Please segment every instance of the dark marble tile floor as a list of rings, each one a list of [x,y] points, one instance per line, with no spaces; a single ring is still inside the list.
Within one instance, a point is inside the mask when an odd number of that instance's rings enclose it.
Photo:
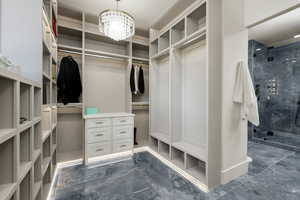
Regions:
[[[260,131],[256,131],[251,139],[252,140],[256,140],[260,142],[259,140],[261,140],[262,143],[269,144],[273,146],[277,146],[277,147],[286,149],[300,152],[300,136],[295,134],[279,131],[273,131],[274,135],[270,136],[265,132]]]
[[[55,200],[125,200],[300,200],[300,153],[295,152],[251,142],[249,142],[249,155],[253,160],[249,167],[249,173],[225,185],[220,186],[214,190],[207,194],[201,191],[188,181],[166,166],[148,152],[138,153],[132,158],[124,158],[122,161],[111,164],[99,163],[88,166],[84,166],[80,165],[61,169],[58,173],[52,197]]]

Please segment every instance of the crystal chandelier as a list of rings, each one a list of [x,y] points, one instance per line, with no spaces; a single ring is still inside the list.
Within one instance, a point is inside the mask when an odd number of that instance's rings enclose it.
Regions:
[[[124,40],[131,37],[135,34],[135,24],[134,19],[132,16],[125,12],[118,9],[118,4],[120,0],[116,0],[117,4],[117,6],[116,10],[106,10],[100,13],[99,18],[99,27],[100,31],[110,38],[111,38],[117,41]]]

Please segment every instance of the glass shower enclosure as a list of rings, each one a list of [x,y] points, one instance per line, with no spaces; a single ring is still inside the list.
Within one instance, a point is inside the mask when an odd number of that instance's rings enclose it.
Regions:
[[[260,119],[260,124],[257,128],[249,124],[249,139],[273,145],[292,150],[296,150],[300,151],[300,42],[295,42],[287,45],[276,47],[268,47],[263,44],[253,40],[249,40],[249,68],[257,95]]]

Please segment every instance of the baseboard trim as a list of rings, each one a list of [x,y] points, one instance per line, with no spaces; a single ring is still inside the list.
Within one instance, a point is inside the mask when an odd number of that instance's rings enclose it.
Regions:
[[[252,159],[249,157],[248,156],[246,160],[235,165],[227,169],[221,171],[221,184],[225,184],[241,176],[242,175],[246,174],[248,171],[248,166],[251,161],[252,163]]]

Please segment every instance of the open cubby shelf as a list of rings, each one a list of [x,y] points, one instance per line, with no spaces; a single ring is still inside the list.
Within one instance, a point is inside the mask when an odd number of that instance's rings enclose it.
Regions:
[[[50,191],[51,181],[51,166],[50,164],[47,168],[47,169],[43,177],[43,181],[42,179],[43,185],[43,195],[42,200],[46,200],[49,192]]]
[[[82,32],[78,30],[71,29],[64,27],[59,27],[58,32],[59,32],[58,37],[58,43],[62,46],[68,47],[71,48],[81,49],[82,47]]]
[[[0,108],[1,112],[0,121],[0,138],[2,133],[1,132],[2,129],[10,129],[14,128],[14,118],[15,100],[14,102],[15,95],[14,90],[15,86],[15,81],[8,79],[4,78],[0,76],[0,103],[1,101]]]
[[[17,196],[17,192],[15,192],[11,194],[7,199],[12,200],[17,200],[18,199]]]
[[[43,146],[43,164],[45,164],[44,161],[51,157],[51,140],[49,136],[44,143]],[[47,162],[46,164],[48,164]]]
[[[20,165],[21,171],[24,170],[26,171],[27,165],[30,163],[31,159],[30,150],[31,146],[30,137],[31,133],[31,129],[28,129],[20,133]]]
[[[164,157],[167,159],[171,158],[170,157],[170,145],[161,141],[159,141],[158,146],[159,144],[158,149],[159,153]]]
[[[33,193],[33,200],[42,200],[42,190],[40,186],[40,189],[35,193]]]
[[[203,4],[195,10],[189,15],[187,17],[187,36],[191,35],[196,32],[200,30],[204,27],[206,26],[206,3]]]
[[[158,46],[158,51],[160,52],[170,47],[170,31],[168,31],[166,32],[159,37]]]
[[[50,61],[51,61],[50,59],[51,55],[49,51],[48,50],[48,49],[44,44],[43,49],[43,73],[47,75],[48,76],[50,76]]]
[[[185,35],[185,20],[183,19],[180,21],[175,25],[171,28],[171,43],[172,45],[175,44],[183,39],[184,39]]]
[[[26,122],[31,120],[31,86],[23,83],[20,83],[20,124],[22,124],[26,123]]]
[[[30,185],[31,181],[31,171],[29,171],[24,178],[20,184],[20,200],[30,200],[31,194],[31,183]]]
[[[42,139],[42,133],[41,122],[40,122],[34,125],[34,145],[33,147],[34,151],[39,151],[41,149]]]
[[[205,183],[206,181],[206,163],[188,154],[187,153],[186,164],[186,169],[188,173],[200,180],[200,181]]]
[[[52,81],[56,82],[57,74],[57,64],[52,62],[52,68],[51,66],[52,73],[52,77],[51,75]]]
[[[50,104],[50,80],[47,78],[43,77],[43,102],[44,106],[46,104]]]
[[[132,43],[132,57],[136,59],[149,59],[149,46],[144,45],[136,43]]]
[[[158,151],[158,140],[156,138],[152,137],[150,137],[150,146],[153,150]]]
[[[42,124],[43,138],[44,140],[44,133],[48,132],[47,133],[47,135],[49,131],[50,133],[52,128],[51,119],[52,119],[51,112],[51,108],[48,107],[42,110]]]
[[[4,197],[2,198],[8,197],[12,193],[15,188],[14,177],[15,173],[14,169],[15,167],[14,156],[15,158],[14,149],[14,141],[17,139],[14,137],[1,144],[0,145],[0,156],[2,160],[1,162],[0,169],[0,197]]]
[[[37,196],[41,188],[42,182],[42,173],[41,169],[42,171],[41,164],[42,164],[41,161],[41,157],[40,155],[36,161],[35,160],[34,167],[34,171],[33,169],[34,173],[33,188],[33,197]]]
[[[52,87],[52,103],[56,104],[57,102],[57,88],[56,84],[53,84]]]
[[[52,170],[53,168],[52,175],[52,179],[57,165],[57,157],[56,150],[55,150],[52,156]]]
[[[182,151],[174,147],[172,147],[171,150],[171,160],[173,163],[181,168],[184,168],[185,164],[185,153]]]
[[[189,143],[190,142],[181,141],[177,141],[179,142],[175,142],[171,145],[173,146],[180,150],[190,154],[205,162],[206,162],[207,158],[206,152],[206,148],[205,146],[197,145],[199,146]]]
[[[154,40],[152,43],[151,41],[150,48],[150,52],[151,56],[153,56],[157,54],[158,54],[158,39]]]
[[[34,117],[40,117],[41,115],[41,108],[42,100],[41,102],[42,93],[41,88],[34,87]]]
[[[54,128],[52,132],[52,145],[56,145],[57,143],[57,128]]]
[[[57,120],[57,107],[55,106],[53,106],[51,111],[52,121],[51,120],[52,126],[52,130],[55,126],[56,128]]]

